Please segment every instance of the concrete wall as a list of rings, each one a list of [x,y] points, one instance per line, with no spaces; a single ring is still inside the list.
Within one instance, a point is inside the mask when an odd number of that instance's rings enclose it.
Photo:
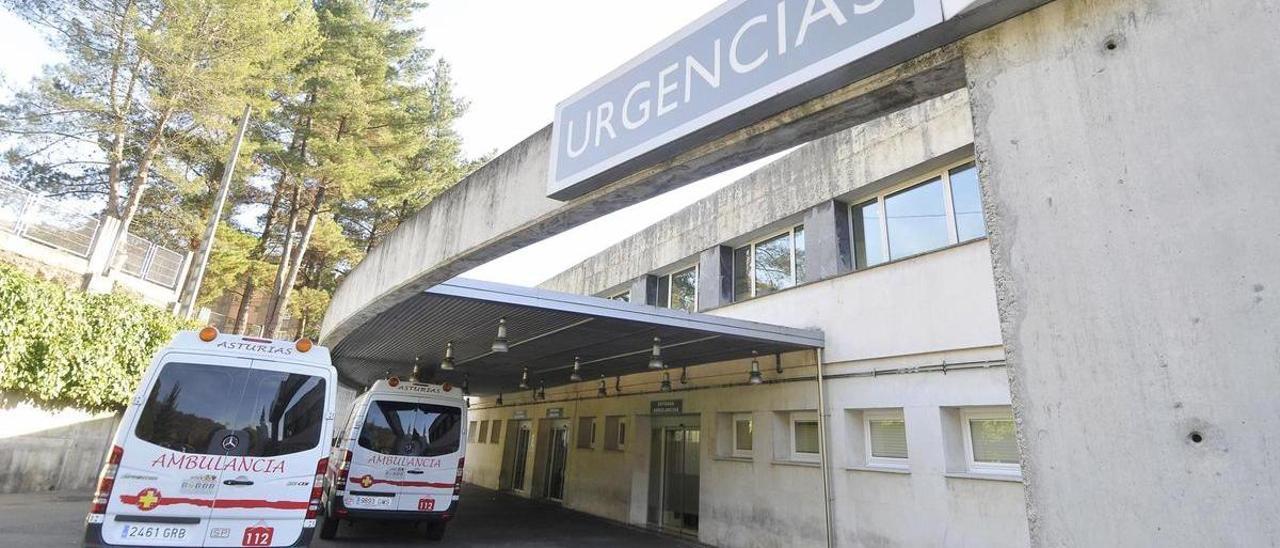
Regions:
[[[1004,368],[883,376],[845,376],[900,367],[1002,359],[986,241],[979,241],[807,285],[715,310],[716,314],[824,330],[832,344],[827,374],[837,376],[828,384],[836,536],[840,546],[1027,546],[1028,539],[1021,482],[964,475],[947,464],[957,459],[956,449],[946,441],[957,434],[943,416],[947,408],[1010,404]],[[746,360],[688,367],[689,385],[679,383],[680,370],[670,371],[675,391],[658,393],[659,372],[622,377],[622,396],[616,395],[614,379],[608,379],[609,398],[596,398],[597,380],[548,390],[548,402],[532,402],[527,393],[505,394],[502,408],[486,397],[472,406],[470,420],[509,420],[520,410],[537,423],[550,407],[560,408],[572,419],[565,506],[639,526],[645,524],[650,452],[650,400],[682,398],[686,418],[702,430],[699,541],[720,546],[815,546],[823,543],[821,470],[814,464],[793,462],[785,451],[787,412],[817,410],[812,352],[783,355],[783,374],[775,373],[772,355],[760,358],[769,384],[748,387]],[[902,407],[908,427],[910,474],[858,468],[857,410]],[[602,432],[605,416],[625,415],[630,432],[625,451],[576,448],[577,417],[596,417]],[[466,480],[500,488],[502,453],[510,439],[508,429],[498,444],[481,443],[468,445]],[[722,419],[741,412],[754,414],[756,451],[751,459],[732,458],[720,450],[728,445]],[[534,445],[546,442],[544,429],[535,436]],[[872,318],[881,325],[868,332]],[[531,471],[541,463],[530,458]]]
[[[1280,540],[1280,358],[1280,204],[1280,102],[1275,99],[1280,76],[1280,7],[1272,1],[1061,0],[976,36],[965,47],[1004,334],[1021,431],[1034,543],[1039,546],[1264,546]]]
[[[0,493],[18,493],[59,490],[87,491],[93,489],[108,447],[120,419],[114,414],[93,414],[76,410],[49,411],[18,403],[8,396],[3,396],[4,405],[0,410]]]
[[[793,216],[800,216],[805,210],[826,200],[896,182],[929,165],[930,161],[967,148],[973,142],[967,91],[960,90],[801,146],[794,151],[721,190],[668,217],[545,282],[543,288],[586,294],[598,293],[687,258],[713,246],[739,240]]]

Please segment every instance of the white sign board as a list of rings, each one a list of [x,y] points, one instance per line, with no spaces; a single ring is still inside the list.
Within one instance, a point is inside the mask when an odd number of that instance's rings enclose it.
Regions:
[[[592,177],[804,83],[824,75],[943,21],[943,0],[731,0],[557,106],[553,130],[548,196],[562,200],[583,194],[598,185],[582,184]]]

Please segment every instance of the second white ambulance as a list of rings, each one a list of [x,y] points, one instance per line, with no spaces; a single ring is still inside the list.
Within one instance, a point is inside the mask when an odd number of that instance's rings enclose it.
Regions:
[[[379,381],[353,402],[351,412],[335,432],[335,441],[325,482],[319,526],[321,538],[330,539],[335,536],[340,520],[405,520],[425,523],[427,539],[439,540],[443,537],[447,523],[456,513],[463,473],[466,432],[466,404],[462,392],[447,383],[441,385],[404,381],[393,377]]]

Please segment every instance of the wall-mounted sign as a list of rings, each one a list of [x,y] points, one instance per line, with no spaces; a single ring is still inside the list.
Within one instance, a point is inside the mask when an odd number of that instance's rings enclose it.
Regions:
[[[683,413],[683,399],[672,399],[670,400],[655,400],[651,401],[650,415],[679,415]]]
[[[563,418],[564,414],[564,409],[561,407],[555,407],[551,408],[546,408],[546,418]]]
[[[800,85],[833,72],[850,63],[943,21],[943,3],[958,0],[731,0],[556,106],[547,196],[567,200],[599,187],[605,182],[594,177]]]
[[[528,415],[527,410],[518,410],[513,412],[513,419],[527,419]]]

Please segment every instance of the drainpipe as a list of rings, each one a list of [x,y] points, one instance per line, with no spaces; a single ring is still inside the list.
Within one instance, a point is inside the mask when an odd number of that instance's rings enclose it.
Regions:
[[[825,400],[825,391],[823,371],[823,348],[815,348],[817,392],[818,390],[819,452],[822,479],[825,529],[826,535],[826,545],[830,548],[835,547],[832,519],[832,500],[830,482],[830,467],[827,434],[827,408]]]

